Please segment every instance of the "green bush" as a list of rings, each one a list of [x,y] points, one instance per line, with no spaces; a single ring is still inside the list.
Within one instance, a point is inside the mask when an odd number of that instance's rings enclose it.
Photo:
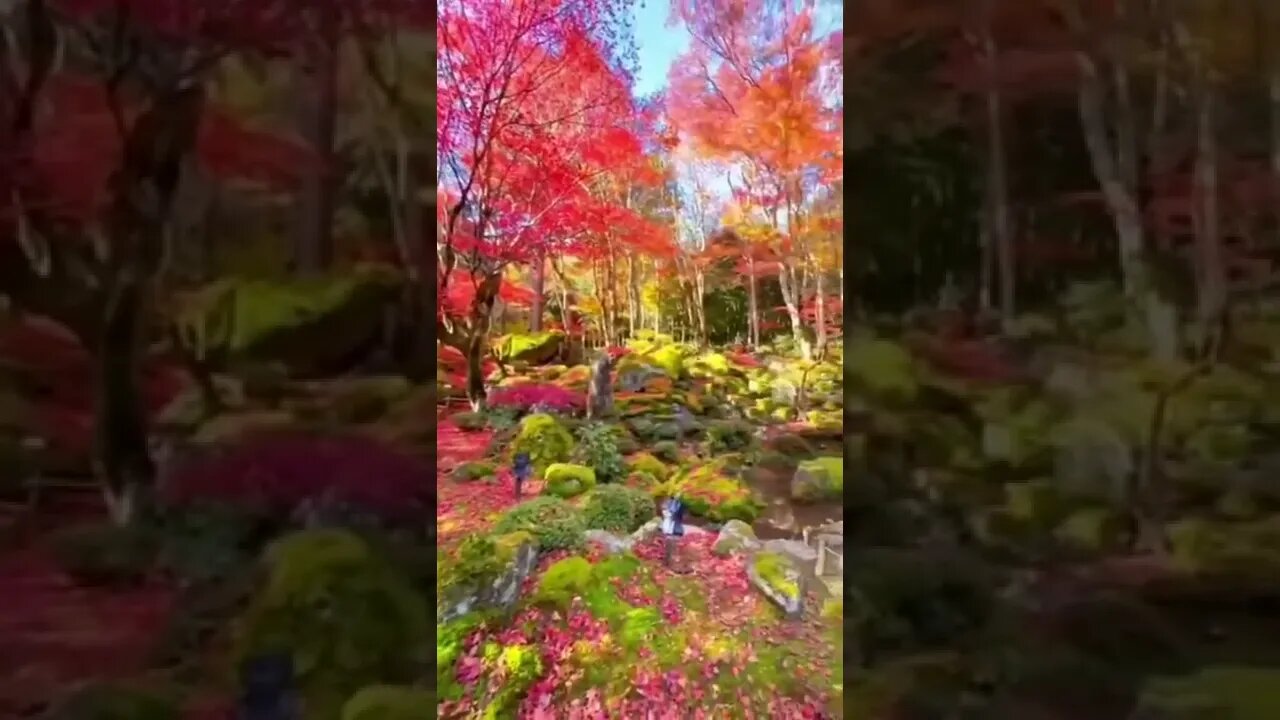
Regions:
[[[679,461],[680,457],[680,452],[678,443],[671,440],[666,440],[654,443],[651,449],[653,455],[657,458],[668,463],[674,463]]]
[[[647,453],[640,453],[630,458],[628,464],[628,469],[633,472],[642,472],[647,473],[657,480],[661,481],[667,479],[670,474],[669,468],[661,461],[657,459],[654,455]]]
[[[672,344],[660,347],[648,355],[650,359],[668,375],[672,380],[679,380],[684,373],[684,351],[680,346]]]
[[[729,420],[714,421],[707,427],[708,449],[715,453],[742,450],[750,445],[752,439],[753,425],[744,422]]]
[[[496,470],[494,463],[486,461],[470,461],[460,465],[452,472],[452,476],[455,480],[462,481],[473,481],[491,477],[495,474]]]
[[[552,414],[536,413],[524,417],[519,426],[519,430],[511,444],[511,457],[520,452],[527,453],[535,472],[541,476],[550,464],[568,461],[574,445],[573,437]]]
[[[77,582],[88,586],[129,584],[141,581],[153,567],[157,558],[157,548],[154,535],[144,530],[134,527],[120,527],[107,523],[102,523],[63,530],[57,535],[53,545],[55,557],[61,569]]]
[[[596,473],[589,467],[565,463],[554,463],[547,468],[544,475],[547,491],[558,497],[567,498],[576,496],[595,487],[596,483]]]
[[[583,517],[588,528],[626,534],[633,531],[654,515],[654,505],[652,497],[645,490],[619,485],[607,485],[596,488],[586,495],[583,507]]]
[[[453,414],[450,418],[455,425],[461,429],[471,431],[484,430],[487,426],[488,420],[485,414],[480,412],[466,411]]]
[[[420,720],[435,712],[435,699],[427,689],[405,686],[373,685],[359,691],[347,701],[342,710],[341,720]]]
[[[592,579],[592,564],[583,557],[573,556],[558,561],[549,567],[540,579],[534,595],[535,601],[561,606],[567,606],[574,596],[582,595],[590,584]]]
[[[596,479],[602,483],[616,482],[624,477],[626,470],[618,444],[618,428],[602,423],[587,423],[578,429],[578,445],[573,456],[579,463],[594,469]]]
[[[359,689],[374,683],[407,681],[419,675],[428,663],[424,641],[428,634],[427,602],[385,562],[373,555],[367,543],[354,534],[342,529],[305,530],[282,538],[268,550],[269,574],[237,623],[233,656],[237,664],[264,653],[290,652],[293,656],[301,692],[308,709],[308,720],[336,720],[346,700]]]
[[[512,507],[495,523],[494,530],[498,535],[524,530],[534,537],[540,550],[545,551],[578,547],[582,542],[586,527],[581,513],[562,499],[553,497],[538,497]]]
[[[41,717],[51,720],[179,720],[182,716],[180,705],[172,693],[139,685],[114,682],[96,682],[80,688]]]

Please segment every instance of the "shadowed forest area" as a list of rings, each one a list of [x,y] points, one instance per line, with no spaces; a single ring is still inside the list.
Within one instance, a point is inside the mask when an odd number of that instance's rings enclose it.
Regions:
[[[846,442],[855,448],[846,499],[851,541],[845,629],[850,666],[845,711],[849,717],[954,718],[1269,718],[1277,714],[1280,649],[1275,621],[1278,522],[1275,465],[1277,195],[1280,191],[1280,6],[1267,2],[1183,2],[1112,0],[929,2],[883,0],[850,6],[845,42],[849,284],[846,309]]]

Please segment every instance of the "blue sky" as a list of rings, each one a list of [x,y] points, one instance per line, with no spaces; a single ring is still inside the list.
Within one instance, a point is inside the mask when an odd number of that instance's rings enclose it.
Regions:
[[[635,6],[634,31],[639,53],[639,68],[633,93],[638,97],[648,95],[666,86],[669,68],[678,56],[686,50],[691,39],[683,25],[667,28],[666,23],[669,13],[669,0],[644,0]]]

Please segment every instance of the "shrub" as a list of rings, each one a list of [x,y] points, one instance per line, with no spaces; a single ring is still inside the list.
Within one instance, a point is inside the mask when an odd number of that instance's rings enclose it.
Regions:
[[[629,469],[633,472],[642,472],[647,473],[659,481],[667,479],[670,473],[669,469],[666,465],[651,454],[647,453],[641,453],[630,458],[628,463]]]
[[[434,712],[436,701],[427,689],[405,686],[375,685],[362,689],[349,699],[342,709],[341,720],[419,720]]]
[[[579,444],[574,454],[580,463],[594,469],[596,478],[604,484],[622,479],[626,471],[617,441],[617,429],[609,425],[601,423],[589,423],[579,428],[578,434]]]
[[[563,606],[568,604],[573,597],[584,593],[591,581],[592,575],[592,564],[583,557],[573,556],[557,561],[548,568],[540,579],[534,597],[535,601]]]
[[[557,463],[548,467],[545,473],[546,487],[547,491],[558,497],[567,498],[576,496],[595,487],[596,483],[596,474],[590,467],[565,463]]]
[[[469,411],[465,411],[452,414],[449,419],[460,429],[470,431],[477,431],[485,429],[487,425],[487,419],[484,413]]]
[[[196,505],[165,513],[160,522],[160,566],[186,581],[196,583],[218,580],[229,576],[250,560],[258,529],[258,520],[231,506],[216,504],[196,504]]]
[[[682,348],[673,344],[660,347],[649,355],[650,359],[657,365],[673,380],[679,380],[684,373],[684,352]]]
[[[500,388],[492,392],[488,398],[489,406],[497,408],[508,408],[526,411],[536,406],[564,414],[572,414],[585,407],[585,397],[583,393],[567,389],[558,385],[530,383]]]
[[[195,458],[176,467],[163,487],[163,500],[180,508],[203,502],[226,504],[272,517],[286,517],[306,501],[323,499],[386,520],[416,522],[427,512],[434,488],[431,471],[420,460],[398,452],[371,438],[353,435],[320,435],[277,433],[243,441],[212,457]]]
[[[497,470],[494,463],[486,461],[471,461],[459,465],[452,473],[453,479],[461,481],[472,481],[482,479],[493,476]]]
[[[355,534],[339,530],[310,530],[284,537],[268,551],[269,576],[238,622],[234,656],[238,663],[265,653],[291,652],[298,672],[298,686],[308,707],[308,718],[336,720],[345,701],[359,688],[378,682],[392,682],[413,679],[428,663],[422,643],[428,632],[426,603],[423,598],[399,577],[390,566],[373,555],[368,545]]]
[[[112,682],[94,682],[79,689],[42,716],[48,720],[178,720],[182,717],[181,708],[173,694],[140,685]]]
[[[57,561],[62,570],[79,583],[92,586],[126,584],[140,582],[153,567],[157,553],[154,537],[145,531],[135,527],[120,527],[106,523],[62,530],[55,539],[53,547]]]
[[[727,420],[725,421],[714,421],[707,427],[708,449],[714,452],[735,451],[747,448],[751,443],[753,428],[749,423]]]
[[[568,461],[574,444],[573,437],[551,414],[538,413],[527,416],[521,421],[518,432],[510,446],[512,456],[522,452],[527,453],[535,472],[542,475],[550,464]]]
[[[494,537],[487,534],[480,533],[465,536],[454,549],[446,555],[442,554],[437,557],[437,595],[444,595],[448,589],[458,586],[467,587],[477,587],[497,578],[505,568],[510,557],[505,557]]]
[[[583,504],[583,517],[588,528],[606,530],[617,533],[631,533],[652,516],[654,507],[652,497],[644,490],[618,485],[605,485],[597,488],[588,493]]]
[[[680,454],[679,449],[679,445],[674,441],[666,440],[655,443],[651,448],[653,455],[664,462],[673,463],[678,462]]]
[[[586,528],[580,512],[563,500],[555,497],[538,497],[512,507],[495,523],[494,532],[503,534],[524,530],[534,537],[540,550],[545,551],[578,547]]]

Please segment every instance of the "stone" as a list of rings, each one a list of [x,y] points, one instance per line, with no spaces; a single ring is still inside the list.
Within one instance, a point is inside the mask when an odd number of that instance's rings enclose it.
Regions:
[[[821,457],[800,463],[791,481],[790,492],[792,498],[801,501],[818,501],[839,498],[843,493],[843,457]]]
[[[514,607],[523,583],[536,566],[539,553],[535,545],[530,541],[521,545],[516,551],[512,564],[492,582],[482,587],[465,589],[442,603],[438,613],[438,624],[442,624],[478,609],[492,609],[509,610]]]
[[[631,537],[622,538],[606,530],[590,529],[585,532],[584,536],[585,542],[600,544],[610,554],[619,554],[628,552],[633,548],[635,540]]]
[[[667,378],[667,374],[661,369],[655,366],[647,364],[642,361],[625,359],[619,362],[616,374],[616,382],[619,390],[625,392],[642,392],[649,382],[657,378]]]
[[[720,530],[712,548],[713,553],[724,556],[743,551],[752,552],[759,548],[760,544],[749,524],[739,520],[733,519],[725,523]]]
[[[746,567],[749,583],[785,612],[789,618],[798,618],[803,610],[803,599],[799,591],[801,580],[801,573],[792,565],[790,560],[784,556],[766,552],[762,552],[751,556],[746,563]]]
[[[794,567],[808,576],[812,576],[817,559],[817,553],[815,549],[802,541],[787,539],[777,539],[764,542],[764,551],[775,553],[788,559]]]

